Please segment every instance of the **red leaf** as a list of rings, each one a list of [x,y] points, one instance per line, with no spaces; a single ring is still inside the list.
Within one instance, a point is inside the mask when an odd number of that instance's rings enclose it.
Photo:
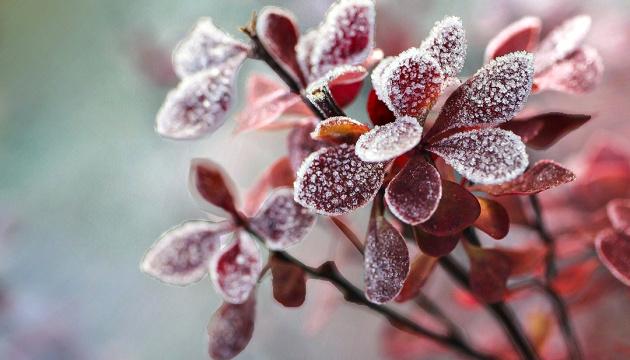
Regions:
[[[419,228],[428,233],[439,236],[445,236],[457,234],[467,227],[473,224],[479,216],[481,209],[476,197],[459,185],[450,181],[442,180],[442,195],[437,209],[431,218],[425,222],[418,225]]]
[[[511,266],[511,276],[517,276],[529,274],[535,271],[543,262],[547,253],[546,247],[533,245],[521,248],[497,248],[493,249],[508,258]]]
[[[366,125],[347,117],[340,116],[338,117],[332,117],[318,123],[311,135],[313,139],[335,143],[354,143],[363,134],[369,131],[369,127]]]
[[[258,277],[262,268],[262,260],[256,244],[246,233],[241,232],[236,235],[233,243],[223,249],[213,257],[210,267],[211,278],[215,288],[219,292],[226,302],[237,304],[245,302],[253,291],[257,283]]]
[[[141,265],[141,270],[146,273],[164,282],[175,285],[188,285],[202,279],[208,271],[209,262],[211,257],[221,246],[221,238],[232,230],[233,225],[228,222],[214,223],[206,221],[197,220],[185,222],[165,232],[151,247],[144,256]]]
[[[437,236],[423,231],[417,226],[413,228],[414,237],[421,251],[429,256],[438,257],[444,256],[450,254],[456,247],[459,241],[460,235],[459,233],[445,236]]]
[[[405,116],[397,119],[393,122],[382,126],[378,126],[361,136],[356,143],[356,154],[361,160],[369,162],[379,162],[391,160],[401,155],[414,148],[420,141],[423,129],[418,120],[412,117]]]
[[[575,176],[572,172],[551,160],[540,160],[519,177],[509,182],[497,185],[476,185],[469,188],[473,191],[482,191],[495,196],[514,195],[526,195],[535,194],[545,190],[550,189],[574,180]]]
[[[587,34],[590,29],[591,24],[591,20],[590,16],[584,15],[578,15],[566,21],[549,33],[541,43],[536,54],[536,62],[535,60],[536,73],[542,72],[555,63],[566,58],[570,54],[574,52],[582,43]]]
[[[505,28],[489,42],[485,52],[485,56],[486,62],[509,53],[521,51],[534,52],[537,46],[539,41],[542,24],[540,19],[536,17],[531,17],[527,16],[511,24]]]
[[[236,304],[224,303],[215,313],[209,323],[207,328],[207,332],[209,339],[208,353],[211,358],[217,360],[228,360],[235,357],[246,348],[253,334],[255,318],[255,297],[251,296],[244,304]]]
[[[507,212],[511,223],[529,226],[531,223],[526,212],[523,202],[521,197],[514,195],[516,196],[506,196],[496,197],[492,199],[501,204]]]
[[[394,114],[389,109],[386,104],[379,100],[376,94],[375,90],[371,90],[368,96],[367,105],[367,110],[370,120],[373,125],[384,125],[393,122],[396,118]]]
[[[336,103],[340,107],[345,107],[351,104],[359,94],[363,84],[363,81],[368,74],[367,70],[362,66],[343,66],[331,70],[328,81],[331,93]]]
[[[545,90],[551,90],[563,92],[571,94],[582,94],[592,91],[601,81],[604,69],[603,61],[597,50],[585,46],[576,50],[566,58],[552,65],[542,72],[536,74],[534,81],[534,91],[539,92]]]
[[[354,146],[342,144],[341,145],[322,149],[313,153],[304,161],[297,174],[295,185],[295,200],[302,205],[324,215],[342,215],[363,206],[374,197],[382,184],[384,179],[385,163],[369,163],[361,161],[355,154]]]
[[[369,225],[365,249],[364,262],[366,290],[366,295],[369,300],[374,303],[384,303],[389,301],[396,297],[400,292],[403,286],[404,281],[409,271],[409,253],[404,239],[398,231],[382,217],[371,217]]]
[[[286,127],[300,122],[300,119],[291,119],[293,120],[282,124],[278,124],[278,119],[290,108],[302,102],[302,100],[298,95],[294,94],[288,89],[282,89],[269,93],[265,96],[254,100],[250,98],[245,107],[236,117],[237,126],[235,130],[236,133],[255,130],[267,129],[273,127],[277,128]]]
[[[286,307],[299,307],[304,303],[306,294],[306,276],[304,270],[297,266],[281,259],[276,256],[272,256],[270,260],[272,276],[273,295],[275,300]]]
[[[470,260],[470,275],[469,279],[471,290],[475,296],[487,303],[495,303],[504,299],[507,291],[507,281],[511,271],[510,259],[494,249],[485,249],[467,244],[466,250]]]
[[[616,199],[611,201],[607,205],[607,213],[613,227],[617,232],[630,236],[630,199]]]
[[[298,42],[300,34],[298,25],[294,15],[287,10],[275,7],[265,7],[260,13],[256,20],[256,31],[261,43],[265,49],[278,64],[291,74],[296,81],[304,82],[297,60],[295,48]]]
[[[513,132],[521,137],[522,141],[526,143],[529,147],[540,150],[549,148],[567,134],[581,126],[591,119],[591,115],[568,114],[557,112],[551,112],[537,115],[530,117],[521,119],[517,119],[501,125],[502,129],[508,130]]]
[[[474,226],[496,239],[503,239],[509,232],[510,219],[506,210],[502,205],[495,201],[488,199],[477,197],[481,208],[481,213],[477,220],[475,221]]]
[[[422,157],[414,157],[409,160],[405,166],[394,178],[389,184],[386,190],[385,198],[390,210],[400,220],[408,224],[415,225],[423,222],[427,220],[433,215],[437,208],[442,194],[440,175],[437,170]]]
[[[195,158],[191,162],[189,176],[189,188],[192,195],[201,205],[213,205],[228,212],[230,214],[237,214],[235,202],[235,195],[234,186],[231,180],[219,165],[208,159]]]
[[[560,295],[564,296],[571,295],[585,288],[587,284],[592,278],[594,273],[600,265],[596,259],[591,259],[584,262],[569,266],[561,270],[553,282],[553,287]]]
[[[610,228],[599,233],[595,241],[595,244],[598,256],[600,260],[612,274],[616,278],[626,286],[630,286],[630,238],[624,235],[616,233]]]
[[[440,21],[436,22],[429,35],[421,44],[420,49],[427,52],[437,60],[445,77],[456,77],[463,67],[466,56],[466,42],[465,33],[460,17],[447,17]]]
[[[287,186],[292,186],[295,179],[295,173],[291,167],[288,157],[283,157],[272,164],[263,174],[246,195],[243,210],[244,213],[251,216],[258,208],[267,196],[267,192],[271,189]]]
[[[288,155],[293,171],[297,171],[300,167],[303,161],[312,153],[324,147],[326,143],[313,139],[310,134],[315,130],[315,124],[311,122],[296,126],[289,134],[287,138]]]
[[[253,229],[263,236],[265,243],[269,249],[278,250],[282,250],[298,243],[306,236],[315,223],[316,218],[315,214],[296,203],[293,198],[294,193],[292,188],[280,188],[272,192],[259,210],[255,217],[250,222]]]
[[[419,294],[421,289],[433,271],[437,262],[438,258],[423,254],[419,254],[411,265],[410,270],[404,282],[403,288],[395,299],[398,302],[404,302],[414,298]]]

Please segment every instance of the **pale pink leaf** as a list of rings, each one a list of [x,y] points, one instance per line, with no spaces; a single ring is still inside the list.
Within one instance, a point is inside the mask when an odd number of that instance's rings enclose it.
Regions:
[[[405,116],[396,119],[394,122],[381,126],[376,126],[368,132],[360,136],[356,144],[356,154],[361,160],[369,162],[381,162],[393,159],[401,155],[414,148],[420,141],[423,129],[418,120],[412,117]]]
[[[228,222],[214,223],[207,221],[196,220],[185,222],[165,232],[151,247],[144,256],[140,266],[142,271],[168,284],[184,286],[199,281],[207,274],[210,258],[221,247],[221,238],[232,230],[233,226]]]
[[[333,147],[324,148],[313,153],[303,162],[297,174],[297,178],[294,185],[295,193],[295,200],[302,205],[324,215],[342,215],[363,206],[368,202],[373,199],[384,180],[385,164],[364,162],[356,156],[354,146],[343,144]]]
[[[485,56],[486,62],[509,53],[520,51],[534,52],[539,42],[542,23],[541,18],[527,16],[509,25],[493,38],[488,44],[485,51]]]
[[[238,232],[231,244],[220,250],[212,259],[210,266],[210,275],[215,288],[221,295],[226,302],[237,304],[243,303],[247,300],[257,284],[258,277],[262,268],[262,259],[257,245],[251,237],[245,232]]]
[[[265,96],[259,98],[254,101],[248,101],[245,107],[236,117],[237,127],[234,132],[242,132],[267,128],[278,121],[278,120],[288,109],[303,101],[299,95],[294,94],[288,89],[282,89],[269,93]]]
[[[256,301],[253,295],[246,302],[239,304],[224,303],[214,314],[207,327],[208,341],[209,339],[208,353],[211,358],[215,360],[228,360],[234,358],[246,348],[252,337],[254,329],[255,319],[255,312]]]
[[[490,128],[457,133],[444,139],[440,140],[428,147],[428,150],[440,156],[459,173],[472,182],[483,184],[497,184],[512,180],[524,172],[528,164],[528,158],[525,146],[519,137],[508,131],[494,128]]]
[[[614,229],[618,232],[627,236],[630,236],[630,199],[614,199],[607,204],[607,213],[610,220]]]
[[[325,146],[324,142],[312,138],[311,134],[315,129],[316,126],[314,122],[306,122],[308,123],[300,124],[292,129],[287,138],[288,156],[292,169],[297,172],[303,162],[309,155]]]
[[[436,22],[429,35],[423,42],[420,47],[421,50],[426,52],[436,59],[440,66],[445,77],[456,77],[463,67],[465,61],[467,46],[464,29],[460,18],[451,16]]]
[[[405,223],[415,225],[423,222],[429,219],[433,214],[437,208],[442,195],[442,191],[440,175],[435,167],[430,164],[422,157],[413,157],[388,185],[385,195],[385,199],[390,209],[395,216]]]
[[[595,243],[596,248],[599,259],[604,265],[613,275],[617,279],[627,286],[630,286],[630,238],[625,235],[617,233],[612,229],[608,229],[599,233],[596,238]]]
[[[551,90],[563,92],[571,94],[582,94],[592,91],[601,81],[604,69],[603,61],[597,50],[587,46],[583,46],[572,53],[564,59],[550,66],[544,71],[537,74],[534,79],[534,87],[535,91]]]
[[[262,235],[268,248],[274,250],[282,250],[298,243],[306,236],[313,226],[317,216],[311,211],[294,202],[294,192],[292,188],[285,187],[274,190],[263,204],[255,216],[251,221],[252,228]]]
[[[547,35],[540,44],[536,54],[535,65],[536,73],[542,72],[555,63],[565,58],[581,46],[589,30],[592,22],[590,16],[586,15],[579,15],[567,20]]]

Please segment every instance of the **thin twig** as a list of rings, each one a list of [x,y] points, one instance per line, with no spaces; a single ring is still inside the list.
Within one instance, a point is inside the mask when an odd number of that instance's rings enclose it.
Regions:
[[[331,222],[339,229],[352,244],[361,254],[364,254],[364,244],[348,225],[339,217],[328,217]]]

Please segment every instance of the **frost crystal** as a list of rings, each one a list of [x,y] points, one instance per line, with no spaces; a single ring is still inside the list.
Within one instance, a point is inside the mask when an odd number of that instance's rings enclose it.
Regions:
[[[368,162],[381,162],[393,159],[401,155],[415,147],[420,141],[423,129],[416,118],[406,116],[396,119],[396,121],[382,126],[378,126],[361,136],[356,143],[356,155],[362,160]]]
[[[273,250],[282,250],[298,243],[304,238],[315,223],[316,217],[314,213],[296,203],[293,198],[293,189],[289,188],[282,188],[274,191],[267,199],[261,207],[256,215],[251,221],[251,226],[264,237],[267,247]]]
[[[180,78],[184,78],[205,70],[213,68],[238,67],[242,61],[246,58],[249,50],[248,46],[236,40],[215,26],[210,18],[201,18],[186,38],[182,40],[173,52],[173,61],[175,72]]]
[[[536,90],[554,90],[574,94],[582,94],[593,90],[600,81],[602,77],[604,68],[602,59],[597,51],[590,47],[585,46],[578,49],[566,58],[556,63],[543,72],[537,74],[534,80]]]
[[[435,58],[439,64],[445,77],[453,77],[457,76],[463,67],[465,61],[467,44],[461,19],[457,17],[447,17],[441,21],[436,22],[429,35],[423,42],[420,47],[421,51],[425,51]]]
[[[369,163],[361,160],[356,156],[354,146],[345,144],[333,147],[325,148],[311,154],[302,164],[298,171],[296,181],[294,185],[295,192],[294,196],[296,201],[302,205],[324,215],[339,215],[347,213],[364,205],[373,198],[383,182],[385,163]]]
[[[241,351],[245,349],[253,334],[255,321],[255,297],[251,296],[244,304],[235,304],[225,303],[217,310],[208,324],[207,331],[209,343],[208,352],[211,358],[217,360],[228,360],[237,356]]]
[[[210,267],[211,278],[216,290],[221,294],[225,301],[234,304],[239,304],[245,302],[249,297],[257,282],[262,266],[262,260],[256,244],[246,233],[240,232],[237,236],[232,244],[223,249],[213,257]]]
[[[405,223],[415,225],[423,222],[429,219],[436,210],[442,195],[442,190],[440,176],[436,168],[431,165],[421,157],[413,157],[388,185],[385,195],[385,199],[390,209],[394,215]]]
[[[312,66],[310,56],[312,52],[313,48],[318,40],[319,36],[318,29],[312,29],[299,38],[298,43],[296,46],[296,56],[298,64],[302,73],[307,80],[311,80],[309,77],[311,73],[311,68]]]
[[[509,53],[520,51],[532,52],[536,49],[539,40],[542,23],[540,19],[536,17],[525,17],[506,27],[488,43],[485,52],[485,56],[486,62]]]
[[[391,300],[396,297],[401,290],[405,279],[409,271],[410,264],[408,250],[404,239],[398,231],[384,219],[371,219],[366,242],[364,263],[366,290],[366,295],[369,300],[374,303],[384,303]]]
[[[591,20],[590,16],[584,15],[579,15],[568,20],[556,28],[542,41],[536,54],[535,65],[536,73],[542,72],[552,65],[556,62],[562,60],[576,50],[582,43],[590,29],[591,24]]]
[[[210,258],[219,248],[221,244],[221,237],[229,232],[232,226],[228,222],[216,223],[198,220],[185,222],[165,232],[147,252],[141,264],[142,271],[160,280],[173,285],[187,285],[199,281],[207,274]]]
[[[383,81],[387,80],[383,78],[383,74],[391,62],[394,61],[395,57],[390,56],[385,58],[380,62],[378,64],[373,70],[371,75],[371,79],[373,87],[379,99],[387,99],[386,87]]]
[[[466,127],[496,125],[508,121],[518,112],[522,109],[531,91],[533,78],[533,58],[531,54],[523,52],[517,52],[500,57],[492,61],[479,70],[476,74],[457,89],[448,99],[444,105],[431,133],[436,134],[452,129]]]
[[[470,181],[482,184],[497,184],[511,180],[522,174],[528,164],[528,159],[525,146],[518,136],[508,131],[491,128],[457,133],[431,145],[426,149],[440,156],[457,171]]]

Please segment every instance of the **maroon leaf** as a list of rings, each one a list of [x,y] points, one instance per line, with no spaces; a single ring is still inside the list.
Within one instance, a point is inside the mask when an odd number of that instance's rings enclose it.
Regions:
[[[488,199],[477,197],[481,208],[481,212],[474,224],[474,226],[496,239],[502,239],[509,233],[510,221],[507,211],[502,205],[495,201]]]
[[[621,234],[625,235],[630,236],[630,199],[616,199],[611,201],[607,205],[607,213],[610,220],[614,229]]]
[[[423,157],[414,157],[409,160],[405,166],[394,178],[389,184],[386,190],[385,199],[390,209],[395,216],[405,223],[415,225],[423,222],[427,220],[433,215],[437,208],[442,194],[440,175],[434,166],[430,165]]]
[[[302,205],[324,215],[339,215],[347,213],[363,206],[373,198],[383,182],[385,163],[368,163],[361,160],[356,156],[354,147],[346,144],[341,145],[322,149],[311,154],[302,164],[297,174],[297,178],[294,185],[295,191],[295,200]]]
[[[214,223],[207,221],[196,220],[185,222],[165,232],[151,247],[145,255],[140,266],[142,271],[164,282],[175,285],[188,285],[202,279],[208,271],[209,262],[211,257],[221,246],[221,238],[232,230],[233,225],[228,222]]]
[[[226,302],[237,304],[245,302],[253,291],[255,287],[262,268],[262,260],[256,244],[247,234],[243,232],[237,233],[233,243],[223,249],[213,257],[210,267],[210,275],[215,288],[221,295]]]
[[[522,174],[529,164],[525,146],[517,135],[505,130],[493,128],[482,129],[457,133],[432,144],[426,149],[441,157],[458,172],[464,177],[473,182],[483,184],[499,184],[513,179]]]
[[[450,254],[455,248],[459,242],[460,234],[458,233],[452,235],[442,236],[437,236],[423,231],[417,226],[413,228],[414,237],[420,249],[424,254],[435,257],[441,257]]]
[[[404,281],[409,271],[409,253],[404,239],[398,231],[382,217],[373,217],[370,221],[365,248],[364,263],[366,290],[365,292],[368,299],[374,303],[384,303],[389,301],[396,297],[400,292],[403,286]]]
[[[288,157],[283,157],[272,164],[263,174],[253,187],[248,191],[243,209],[244,213],[251,216],[258,208],[267,196],[267,192],[271,189],[288,186],[292,186],[295,179],[295,173],[291,167]]]
[[[470,267],[469,284],[474,295],[481,300],[487,303],[495,303],[504,299],[507,291],[507,281],[511,272],[511,267],[510,260],[504,255],[493,249],[485,249],[467,244],[466,250],[470,260]]]
[[[446,17],[442,21],[436,22],[429,35],[421,44],[420,49],[427,52],[437,60],[445,77],[456,77],[463,67],[466,56],[466,43],[465,32],[460,18],[456,17]]]
[[[339,116],[337,117],[332,117],[318,123],[311,135],[313,139],[335,143],[354,143],[363,134],[370,130],[368,126],[348,117]]]
[[[522,109],[530,93],[533,79],[533,58],[531,54],[522,52],[508,54],[493,60],[482,68],[455,91],[450,96],[446,101],[434,125],[429,132],[429,138],[452,129],[498,125],[509,120]]]
[[[236,357],[239,353],[245,349],[252,337],[254,329],[256,300],[252,295],[247,301],[242,304],[237,304],[225,303],[217,310],[208,324],[207,331],[209,342],[208,353],[211,358],[217,360],[228,360]]]
[[[616,233],[611,229],[600,232],[595,241],[596,250],[600,260],[612,274],[616,278],[626,286],[630,286],[630,239],[624,235]]]
[[[276,7],[265,7],[260,13],[256,20],[256,32],[262,45],[275,61],[293,76],[295,80],[304,83],[304,81],[301,77],[301,71],[298,64],[295,50],[300,34],[296,19],[293,14],[286,10]]]
[[[493,249],[508,258],[510,263],[511,269],[510,276],[518,276],[532,273],[542,264],[543,264],[547,251],[545,247],[538,245],[530,245],[530,246],[519,248],[497,248]]]
[[[450,181],[442,180],[442,195],[437,209],[429,220],[416,226],[426,232],[440,237],[457,234],[467,227],[471,225],[476,221],[480,214],[480,206],[477,198],[468,191],[459,185]]]
[[[235,195],[234,186],[230,179],[219,165],[208,159],[197,158],[191,161],[189,176],[189,188],[192,195],[201,205],[213,205],[228,212],[230,214],[237,214],[235,202]]]
[[[591,119],[591,115],[568,114],[557,112],[551,112],[508,122],[501,125],[502,129],[508,130],[520,136],[522,140],[530,147],[536,149],[546,149],[558,141],[567,134],[581,126]]]
[[[590,29],[591,24],[591,20],[590,16],[584,15],[578,15],[566,21],[549,33],[541,43],[536,54],[536,59],[535,63],[536,73],[542,72],[555,63],[566,58],[570,54],[574,52],[582,43]]]
[[[540,18],[527,16],[511,24],[505,28],[489,42],[485,52],[485,56],[486,62],[496,58],[510,53],[519,51],[534,52],[537,46],[539,41],[542,24]]]
[[[515,195],[525,195],[534,194],[572,181],[576,178],[572,172],[551,160],[540,160],[518,178],[506,183],[495,185],[476,185],[469,188],[473,191],[482,191],[494,196]]]
[[[382,126],[378,126],[366,133],[360,136],[356,144],[356,154],[361,160],[369,162],[379,162],[391,160],[401,155],[414,148],[420,141],[423,129],[418,120],[412,117],[406,116],[397,119],[393,122]]]
[[[282,250],[298,243],[305,237],[315,223],[316,217],[314,213],[296,203],[293,198],[294,194],[293,189],[289,188],[280,188],[272,192],[259,210],[255,217],[250,222],[253,229],[262,235],[268,248],[275,250]]]
[[[410,270],[404,282],[403,288],[395,299],[398,302],[404,302],[414,298],[417,296],[427,280],[432,273],[437,263],[438,258],[423,254],[419,254],[411,265]]]
[[[299,307],[304,303],[306,294],[306,276],[303,269],[293,264],[283,260],[274,255],[270,259],[272,278],[273,295],[275,300],[287,307]]]
[[[216,27],[210,18],[201,18],[190,33],[179,44],[173,53],[173,63],[175,71],[180,78],[184,78],[195,74],[201,71],[211,69],[220,69],[228,67],[237,67],[247,56],[249,50],[248,46],[236,40],[226,33]]]
[[[370,120],[373,125],[384,125],[395,121],[396,117],[386,104],[379,100],[376,94],[375,90],[371,90],[368,96],[367,106],[367,110]]]
[[[311,133],[315,130],[315,125],[312,121],[295,127],[289,134],[287,138],[288,154],[291,166],[294,171],[297,171],[300,167],[303,161],[312,153],[324,147],[326,143],[316,140],[311,137]]]
[[[329,87],[332,95],[337,105],[341,107],[345,107],[352,103],[359,94],[364,80],[368,73],[365,67],[361,66],[341,66],[332,70],[327,74]]]
[[[603,61],[597,50],[589,47],[583,46],[572,53],[565,59],[553,64],[544,71],[537,74],[534,79],[534,91],[553,90],[573,94],[582,94],[592,91],[601,81],[604,69]]]

